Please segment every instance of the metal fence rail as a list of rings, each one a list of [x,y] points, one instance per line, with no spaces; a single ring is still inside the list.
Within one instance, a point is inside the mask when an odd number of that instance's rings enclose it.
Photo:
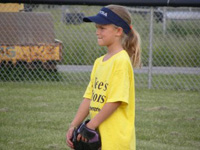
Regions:
[[[2,4],[0,4],[0,82],[12,81],[40,83],[43,82],[58,82],[61,84],[66,84],[70,83],[77,84],[88,84],[90,73],[94,62],[96,58],[106,53],[106,48],[97,46],[94,24],[82,23],[82,17],[90,15],[94,15],[100,10],[101,6],[59,5]],[[132,15],[133,22],[133,26],[140,34],[142,42],[142,69],[134,69],[135,75],[136,87],[143,88],[154,88],[184,90],[200,90],[200,8],[191,8],[185,7],[181,8],[163,7],[127,7]]]

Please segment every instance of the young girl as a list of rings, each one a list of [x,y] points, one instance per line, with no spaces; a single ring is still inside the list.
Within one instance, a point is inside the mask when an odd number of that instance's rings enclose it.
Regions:
[[[89,84],[85,92],[83,101],[80,105],[76,115],[69,128],[66,135],[67,141],[67,145],[72,148],[74,147],[71,140],[73,131],[75,127],[79,126],[88,115],[89,113],[91,119],[89,123],[87,123],[87,127],[94,130],[98,129],[101,137],[102,146],[102,150],[136,150],[135,133],[135,95],[134,80],[133,67],[138,67],[140,64],[140,39],[138,33],[131,27],[131,17],[127,9],[124,7],[116,5],[109,5],[102,8],[96,16],[86,17],[82,20],[86,22],[94,22],[96,25],[96,32],[98,44],[107,47],[107,54],[97,59],[94,64]],[[80,135],[76,139],[86,141],[85,138]]]

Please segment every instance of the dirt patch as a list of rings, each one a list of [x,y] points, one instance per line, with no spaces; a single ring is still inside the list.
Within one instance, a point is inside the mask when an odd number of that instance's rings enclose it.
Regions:
[[[169,110],[169,108],[165,106],[157,106],[159,107],[147,108],[144,110],[148,111],[156,111]]]
[[[59,149],[59,146],[55,144],[51,144],[53,145],[49,145],[48,144],[47,149]]]
[[[171,132],[170,135],[175,136],[180,136],[180,133],[179,133],[175,131],[173,132]]]
[[[0,108],[0,112],[9,112],[9,108]]]
[[[185,120],[192,121],[199,120],[195,117],[188,117],[190,118],[185,118]]]

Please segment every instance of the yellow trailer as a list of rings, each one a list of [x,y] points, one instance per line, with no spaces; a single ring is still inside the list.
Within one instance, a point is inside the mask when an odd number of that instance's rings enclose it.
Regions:
[[[60,61],[62,58],[62,42],[60,41],[56,41],[56,42],[51,44],[45,45],[47,44],[42,44],[30,46],[29,45],[23,46],[15,45],[11,46],[1,45],[0,48],[0,63],[4,63],[4,65],[11,62],[14,66],[15,64],[16,66],[17,62],[27,62],[27,64],[31,64],[33,62],[42,62],[42,67],[44,67],[46,69],[55,69],[56,62]]]
[[[6,4],[0,3],[0,12],[17,12],[24,11],[24,4],[14,3],[8,3]]]
[[[7,64],[11,64],[14,66],[20,62],[25,62],[29,68],[35,68],[34,65],[36,63],[40,63],[43,68],[47,69],[51,69],[55,70],[56,66],[56,63],[62,59],[62,42],[58,40],[55,40],[55,35],[54,28],[53,19],[50,13],[30,12],[1,12],[0,17],[1,21],[0,26],[0,66],[6,66]]]

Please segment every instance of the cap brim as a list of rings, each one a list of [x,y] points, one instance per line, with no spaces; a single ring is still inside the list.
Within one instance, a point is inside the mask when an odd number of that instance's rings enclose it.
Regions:
[[[93,22],[97,24],[111,24],[113,23],[102,16],[100,15],[95,15],[97,16],[84,17],[83,20],[85,22]]]

